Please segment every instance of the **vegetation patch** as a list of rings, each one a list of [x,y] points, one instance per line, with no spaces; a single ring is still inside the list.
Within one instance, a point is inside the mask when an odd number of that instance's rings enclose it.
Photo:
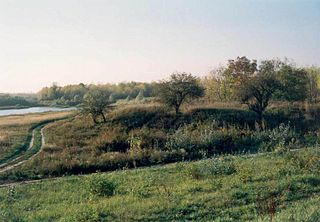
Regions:
[[[188,220],[207,221],[270,221],[271,217],[275,221],[317,221],[318,217],[320,186],[318,179],[320,170],[318,167],[313,171],[314,166],[308,165],[285,176],[279,177],[279,173],[282,169],[294,167],[289,159],[301,155],[306,159],[319,158],[320,153],[318,148],[311,148],[282,154],[272,153],[254,157],[232,157],[228,156],[192,162],[183,162],[157,167],[129,170],[121,170],[109,173],[101,173],[85,176],[72,176],[64,177],[54,180],[46,180],[33,184],[19,184],[14,187],[0,187],[0,209],[1,213],[0,220],[7,221],[23,218],[28,221],[156,221],[160,220],[169,221],[184,221]]]

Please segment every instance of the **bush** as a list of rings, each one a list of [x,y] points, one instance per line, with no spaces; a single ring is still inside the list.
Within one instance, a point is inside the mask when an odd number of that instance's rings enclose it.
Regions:
[[[100,174],[96,174],[89,177],[88,178],[88,188],[90,193],[94,195],[101,196],[111,196],[115,194],[116,187],[117,187],[115,182],[105,177],[104,175]]]
[[[220,158],[216,160],[215,161],[214,159],[210,165],[210,173],[213,175],[230,175],[236,172],[237,171],[236,164],[235,164],[233,159],[231,158]]]
[[[285,151],[289,150],[293,143],[295,143],[296,139],[295,138],[295,132],[290,129],[290,125],[281,123],[277,128],[273,128],[275,129],[269,131],[270,144],[273,149],[277,151]]]
[[[229,175],[233,174],[238,171],[237,170],[236,164],[232,158],[224,157],[217,159],[213,159],[209,161],[205,161],[205,162],[199,165],[193,165],[189,168],[187,168],[187,173],[194,179],[202,179],[206,177],[220,175]]]
[[[232,126],[218,127],[219,124],[213,120],[201,123],[184,125],[176,130],[175,132],[168,136],[165,146],[167,150],[172,150],[185,149],[191,158],[207,155],[226,153],[253,152],[258,151],[260,146],[268,139],[268,134],[264,131],[251,131],[248,129],[242,129]]]

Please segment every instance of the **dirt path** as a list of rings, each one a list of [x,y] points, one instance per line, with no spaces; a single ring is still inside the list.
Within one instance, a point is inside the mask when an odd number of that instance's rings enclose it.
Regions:
[[[34,129],[32,132],[32,137],[30,141],[29,146],[25,153],[10,161],[1,165],[0,166],[0,173],[2,173],[12,169],[32,159],[38,155],[41,151],[43,147],[45,144],[45,139],[43,131],[46,125],[45,125],[40,128],[41,135],[41,146],[38,152],[29,157],[24,159],[24,158],[27,154],[27,152],[31,150],[33,148],[35,139],[35,134],[38,129]]]

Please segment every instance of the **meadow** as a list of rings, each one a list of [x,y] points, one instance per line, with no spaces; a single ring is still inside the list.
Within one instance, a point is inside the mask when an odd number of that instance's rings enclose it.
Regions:
[[[317,106],[305,108],[303,104],[290,105],[285,107],[271,108],[266,114],[264,128],[257,123],[258,119],[256,115],[240,106],[225,108],[221,103],[216,106],[194,104],[183,107],[183,111],[178,117],[171,111],[156,103],[140,104],[121,105],[110,109],[107,115],[107,123],[94,124],[89,116],[80,114],[73,117],[50,124],[44,129],[46,143],[39,155],[25,164],[5,173],[0,174],[1,183],[12,181],[77,174],[93,173],[97,171],[109,171],[121,169],[156,165],[186,160],[195,160],[223,154],[236,154],[268,152],[294,149],[318,145],[318,122],[317,115],[319,111]]]
[[[10,170],[0,173],[0,221],[121,221],[289,221],[317,222],[319,218],[320,171],[319,124],[317,116],[320,111],[317,105],[307,105],[302,103],[272,104],[265,114],[264,122],[260,123],[257,115],[238,104],[210,104],[196,103],[183,106],[179,116],[161,104],[148,102],[120,104],[110,107],[106,115],[108,121],[95,124],[89,115],[78,112],[70,112],[37,114],[15,117],[3,117],[1,123],[3,127],[16,127],[27,130],[20,135],[28,135],[31,129],[37,129],[35,136],[38,146],[29,152],[39,152],[40,131],[36,127],[56,119],[44,127],[45,143],[37,156]]]
[[[12,116],[6,116],[0,117],[0,164],[3,164],[15,158],[25,151],[28,147],[32,136],[32,130],[43,123],[57,119],[63,118],[71,114],[69,112],[62,112],[58,113],[33,114],[24,115]]]
[[[209,159],[193,162],[183,162],[154,167],[129,170],[120,170],[109,173],[100,173],[84,176],[70,176],[40,181],[28,184],[18,184],[0,188],[0,220],[5,221],[73,221],[77,222],[116,221],[237,221],[300,221],[316,222],[320,218],[319,209],[320,201],[319,197],[320,191],[320,151],[318,146],[284,153],[272,153],[254,156],[236,156],[224,155],[217,158]]]

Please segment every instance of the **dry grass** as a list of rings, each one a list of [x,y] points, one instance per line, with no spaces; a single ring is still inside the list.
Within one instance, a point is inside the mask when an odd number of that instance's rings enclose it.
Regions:
[[[24,125],[28,125],[40,122],[45,120],[52,119],[62,118],[67,116],[74,112],[70,111],[67,111],[65,112],[52,112],[37,114],[16,115],[0,117],[0,127],[2,128],[6,126],[19,125],[19,126]]]
[[[33,124],[48,120],[56,119],[65,117],[73,113],[69,111],[67,112],[56,112],[32,114],[20,115],[0,117],[0,161],[3,161],[13,154],[20,147],[25,143],[28,137],[29,130]]]

